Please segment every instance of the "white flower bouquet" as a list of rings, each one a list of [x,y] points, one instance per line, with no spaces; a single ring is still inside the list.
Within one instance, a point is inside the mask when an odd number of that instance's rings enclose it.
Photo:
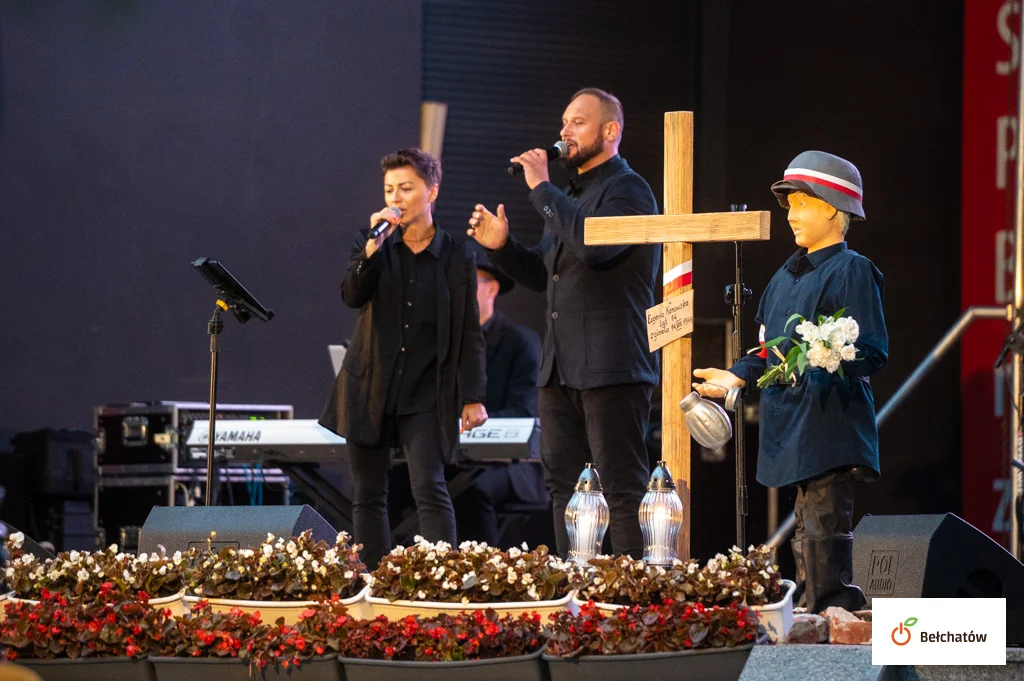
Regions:
[[[846,307],[829,316],[819,316],[817,325],[797,313],[788,319],[784,328],[788,329],[793,322],[799,320],[794,330],[799,337],[780,336],[751,349],[747,354],[769,349],[781,360],[780,364],[768,368],[756,383],[759,389],[775,383],[796,383],[796,374],[803,375],[807,367],[820,368],[843,377],[842,361],[857,361],[857,349],[854,344],[859,336],[859,325],[855,319],[843,316]],[[784,355],[777,347],[786,340],[792,342],[792,348]]]

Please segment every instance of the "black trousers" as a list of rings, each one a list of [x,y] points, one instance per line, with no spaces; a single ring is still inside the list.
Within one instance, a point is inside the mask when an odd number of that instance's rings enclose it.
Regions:
[[[612,552],[640,559],[643,554],[643,540],[638,517],[639,507],[648,483],[649,466],[644,437],[650,413],[652,386],[648,384],[626,384],[586,390],[576,390],[553,381],[550,385],[539,390],[539,412],[541,423],[540,447],[545,479],[552,500],[555,535],[558,553],[565,558],[569,550],[564,514],[580,473],[587,462],[593,462],[601,480],[609,507]]]
[[[459,496],[456,511],[457,530],[459,541],[482,541],[492,546],[500,546],[501,538],[498,515],[501,508],[508,503],[547,506],[545,487],[540,467],[528,462],[476,466],[476,475],[469,489]],[[461,466],[465,471],[468,466]]]
[[[348,444],[349,462],[353,484],[353,520],[355,540],[363,544],[362,558],[371,572],[376,568],[381,557],[391,550],[390,524],[387,511],[389,455],[392,442],[398,442],[407,461],[413,498],[416,504],[422,537],[430,541],[444,541],[454,545],[456,538],[454,510],[444,477],[445,462],[436,412],[430,411],[415,414],[385,417],[382,441],[375,447],[366,447],[352,443]]]
[[[818,613],[830,606],[839,606],[851,611],[860,610],[867,602],[859,587],[852,585],[854,489],[857,477],[857,469],[839,469],[799,483],[794,510],[796,525],[792,546],[796,563],[798,591],[802,590],[802,601],[810,613]]]

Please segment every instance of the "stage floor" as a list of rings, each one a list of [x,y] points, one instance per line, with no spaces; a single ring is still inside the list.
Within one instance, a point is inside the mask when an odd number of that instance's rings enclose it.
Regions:
[[[871,645],[784,644],[755,646],[738,681],[784,681],[797,680],[820,681],[1024,681],[1024,648],[1007,648],[1007,666],[872,666],[871,661]]]

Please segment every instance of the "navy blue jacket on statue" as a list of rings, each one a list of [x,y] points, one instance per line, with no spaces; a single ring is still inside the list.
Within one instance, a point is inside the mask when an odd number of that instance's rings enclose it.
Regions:
[[[764,326],[763,339],[768,340],[780,336],[795,336],[794,323],[784,328],[791,315],[799,314],[816,324],[819,315],[830,316],[845,307],[844,316],[852,317],[859,325],[856,360],[842,362],[843,375],[808,367],[796,386],[776,383],[761,390],[760,440],[757,475],[758,482],[768,487],[779,487],[810,479],[833,469],[849,466],[867,467],[876,477],[880,470],[874,400],[869,378],[887,365],[888,339],[882,308],[884,292],[883,276],[871,261],[841,243],[808,254],[805,248],[795,252],[773,277],[762,296],[755,321]],[[772,352],[766,360],[756,355],[747,355],[729,370],[746,381],[748,392],[767,368],[781,362]],[[792,346],[787,342],[778,347],[784,356]]]

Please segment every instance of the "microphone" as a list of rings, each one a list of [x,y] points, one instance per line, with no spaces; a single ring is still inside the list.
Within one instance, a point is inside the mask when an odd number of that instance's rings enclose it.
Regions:
[[[569,150],[567,144],[560,140],[545,150],[547,154],[547,159],[552,160],[558,158],[567,158]],[[507,173],[511,176],[523,173],[523,166],[518,163],[514,163],[507,168]]]
[[[383,219],[378,224],[371,228],[368,234],[368,239],[376,239],[389,228],[392,224],[396,224],[400,219],[402,214],[400,209],[394,207],[390,207],[381,212],[382,216],[390,212],[393,217],[393,220]]]

